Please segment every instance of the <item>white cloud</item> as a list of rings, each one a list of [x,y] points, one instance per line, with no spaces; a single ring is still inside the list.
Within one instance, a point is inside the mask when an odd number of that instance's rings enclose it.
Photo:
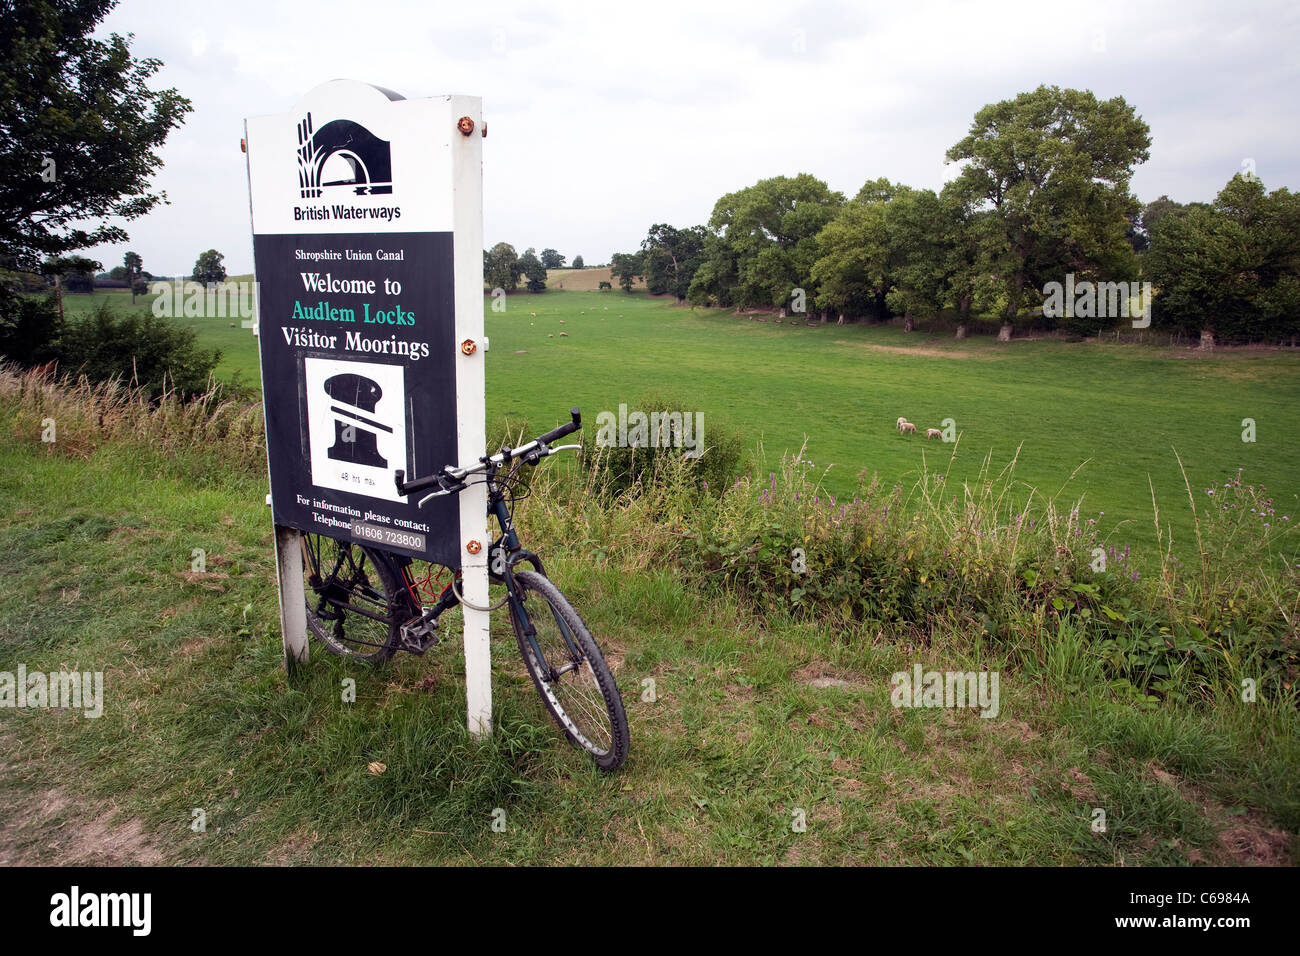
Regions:
[[[485,154],[486,240],[556,249],[595,262],[637,245],[652,222],[704,223],[717,197],[767,176],[809,171],[849,195],[876,176],[936,188],[945,180],[944,151],[964,135],[976,109],[1043,83],[1089,88],[1103,98],[1122,94],[1153,127],[1152,158],[1133,179],[1139,198],[1209,199],[1249,155],[1270,188],[1300,186],[1294,50],[1300,13],[1287,4],[1144,3],[927,2],[856,7],[819,0],[801,6],[667,1],[643,7],[592,2],[483,4],[398,2],[286,4],[237,0],[222,5],[219,23],[199,4],[135,0],[110,13],[105,28],[136,34],[134,51],[166,62],[159,79],[193,99],[196,110],[167,143],[159,182],[172,204],[129,226],[130,243],[93,252],[110,266],[132,247],[155,273],[185,273],[204,248],[224,251],[231,273],[252,269],[245,171],[238,145],[244,116],[283,111],[316,83],[341,76],[373,82],[412,96],[459,92],[483,95],[490,131]]]

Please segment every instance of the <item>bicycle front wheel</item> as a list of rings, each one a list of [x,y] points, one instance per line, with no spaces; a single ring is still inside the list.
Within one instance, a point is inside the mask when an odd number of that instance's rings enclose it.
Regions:
[[[626,713],[616,682],[590,631],[567,599],[550,580],[537,572],[521,570],[512,575],[519,587],[518,603],[511,601],[511,620],[524,662],[549,712],[571,742],[590,752],[599,768],[607,773],[617,770],[625,761],[630,745]]]
[[[401,589],[384,562],[369,549],[352,543],[309,533],[302,533],[302,542],[308,630],[329,652],[374,664],[391,658],[399,644]]]

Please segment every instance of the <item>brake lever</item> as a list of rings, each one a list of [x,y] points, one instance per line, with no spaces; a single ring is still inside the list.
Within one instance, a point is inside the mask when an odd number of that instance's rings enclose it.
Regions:
[[[459,493],[468,487],[466,483],[462,482],[456,482],[450,485],[446,484],[445,477],[439,490],[431,493],[420,499],[417,503],[417,507],[422,507],[429,501],[435,498],[442,496]]]

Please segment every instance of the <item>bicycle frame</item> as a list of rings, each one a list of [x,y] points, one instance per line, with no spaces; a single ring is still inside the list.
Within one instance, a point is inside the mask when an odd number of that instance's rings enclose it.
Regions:
[[[498,481],[499,466],[493,465],[485,473],[488,491],[488,513],[495,518],[501,533],[488,550],[490,578],[505,584],[510,610],[542,670],[551,674],[553,678],[570,670],[573,665],[565,665],[557,669],[547,659],[536,640],[536,630],[525,607],[521,589],[516,583],[513,572],[516,564],[524,560],[541,575],[547,576],[542,561],[536,554],[522,547],[510,513],[505,490]],[[403,581],[412,604],[413,617],[424,614],[424,605],[419,595],[419,590],[409,574],[411,558],[385,553],[399,579]],[[444,588],[434,606],[430,621],[436,621],[444,611],[459,602],[452,579]],[[583,656],[578,644],[568,626],[558,614],[552,615],[574,660]]]

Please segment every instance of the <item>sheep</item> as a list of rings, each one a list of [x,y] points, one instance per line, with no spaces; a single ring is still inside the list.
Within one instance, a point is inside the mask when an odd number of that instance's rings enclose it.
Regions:
[[[917,433],[917,427],[912,423],[904,420],[899,427],[900,430],[900,434],[913,433],[913,434]]]
[[[896,420],[896,428],[901,429],[903,425],[906,421],[905,417],[901,416]]]
[[[548,333],[548,338],[553,338],[554,336],[554,334]]]
[[[943,435],[942,431],[940,429],[932,428],[927,428],[926,438],[929,439],[938,438],[942,439]]]
[[[559,333],[561,337],[567,337],[568,333],[566,332],[563,332]]]

